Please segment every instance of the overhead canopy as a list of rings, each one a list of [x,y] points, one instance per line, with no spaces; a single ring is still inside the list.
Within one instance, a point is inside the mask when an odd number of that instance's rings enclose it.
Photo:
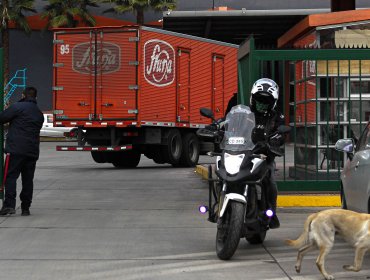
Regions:
[[[334,35],[335,39],[335,44],[337,48],[369,48],[370,46],[370,30],[362,30],[358,29],[358,30],[347,29],[345,30],[341,30],[335,31]]]
[[[330,12],[330,9],[302,9],[280,10],[249,10],[243,9],[241,10],[205,11],[169,11],[163,13],[163,29],[226,42],[239,44],[251,35],[255,37],[257,46],[262,47],[276,47],[278,38],[308,15],[312,14],[325,13]]]

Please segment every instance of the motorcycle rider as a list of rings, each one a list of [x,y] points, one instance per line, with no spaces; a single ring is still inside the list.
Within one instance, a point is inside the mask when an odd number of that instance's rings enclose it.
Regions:
[[[270,146],[271,150],[275,150],[279,151],[280,146],[284,144],[284,136],[278,133],[277,129],[280,125],[284,125],[284,117],[282,114],[275,110],[279,95],[279,86],[272,80],[267,78],[263,78],[256,81],[253,86],[251,91],[250,104],[251,111],[254,112],[256,125],[252,133],[252,139],[253,143],[260,146],[259,153],[265,154],[267,157],[266,162],[270,172],[270,176],[267,176],[267,189],[268,199],[270,206],[274,213],[269,224],[270,228],[278,228],[280,223],[276,214],[277,198],[277,186],[274,176],[276,165],[274,160],[275,156],[266,145],[267,142]]]

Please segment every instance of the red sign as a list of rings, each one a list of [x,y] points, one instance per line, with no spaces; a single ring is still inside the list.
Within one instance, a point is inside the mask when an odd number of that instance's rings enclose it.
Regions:
[[[78,44],[73,47],[72,54],[72,67],[74,71],[84,74],[90,74],[94,75],[96,70],[96,74],[105,74],[115,72],[120,69],[120,57],[121,51],[119,46],[113,43],[107,42],[99,43],[97,45],[97,51],[94,44],[93,46],[90,42]],[[97,67],[94,67],[96,63]]]
[[[173,83],[175,75],[175,52],[172,46],[168,43],[164,41],[156,39],[146,41],[144,48],[144,75],[146,80],[151,84],[158,87],[161,87],[169,85]]]

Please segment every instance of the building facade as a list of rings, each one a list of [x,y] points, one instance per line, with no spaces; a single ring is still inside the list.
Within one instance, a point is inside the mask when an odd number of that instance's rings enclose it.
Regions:
[[[43,31],[39,28],[35,28],[30,36],[25,35],[22,31],[15,29],[11,30],[10,35],[10,75],[13,75],[17,70],[27,68],[27,85],[39,88],[39,105],[43,111],[50,111],[52,108],[52,62],[53,36],[51,31]],[[293,9],[327,9],[328,12],[330,8],[330,1],[314,0],[308,2],[304,2],[292,0],[283,0],[279,1],[273,0],[246,1],[238,0],[206,0],[202,1],[192,0],[178,0],[177,11],[207,11],[222,6],[237,10],[263,10],[271,12],[274,9],[285,9],[287,13]],[[91,9],[91,12],[95,15],[102,16],[124,21],[135,22],[135,18],[133,14],[128,13],[120,15],[103,13],[110,5],[105,4],[100,7]],[[160,12],[153,12],[147,11],[145,14],[145,22],[161,21],[164,15]],[[370,7],[368,0],[356,0],[356,7],[358,9]],[[44,0],[35,0],[35,7],[38,13],[41,13],[45,4]],[[11,103],[20,98],[19,92],[12,95]],[[234,18],[230,16],[227,20],[232,21],[237,25]],[[231,33],[235,30],[231,27],[226,32]],[[273,28],[273,26],[266,26],[266,29]],[[244,40],[244,35],[241,36],[240,40]],[[183,33],[188,33],[185,29]],[[201,36],[205,34],[198,34]]]

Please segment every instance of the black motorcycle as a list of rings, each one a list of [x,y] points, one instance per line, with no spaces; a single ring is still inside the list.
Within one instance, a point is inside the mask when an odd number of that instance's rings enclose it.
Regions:
[[[213,119],[213,124],[206,128],[198,130],[197,134],[201,137],[207,137],[222,138],[220,146],[222,150],[221,153],[210,152],[209,155],[216,156],[215,173],[210,165],[208,169],[209,183],[209,198],[208,207],[204,207],[209,213],[208,220],[217,224],[216,248],[217,256],[223,260],[230,259],[235,252],[241,238],[245,237],[250,244],[261,244],[265,239],[271,218],[274,214],[267,199],[266,186],[266,179],[270,176],[266,161],[267,156],[259,151],[268,149],[278,157],[284,154],[280,151],[275,151],[266,143],[254,144],[251,139],[252,131],[255,126],[255,116],[248,106],[242,105],[236,105],[228,114],[222,125],[214,119],[212,111],[206,108],[201,109],[201,115]],[[285,134],[291,130],[289,126],[280,126],[277,133]]]

